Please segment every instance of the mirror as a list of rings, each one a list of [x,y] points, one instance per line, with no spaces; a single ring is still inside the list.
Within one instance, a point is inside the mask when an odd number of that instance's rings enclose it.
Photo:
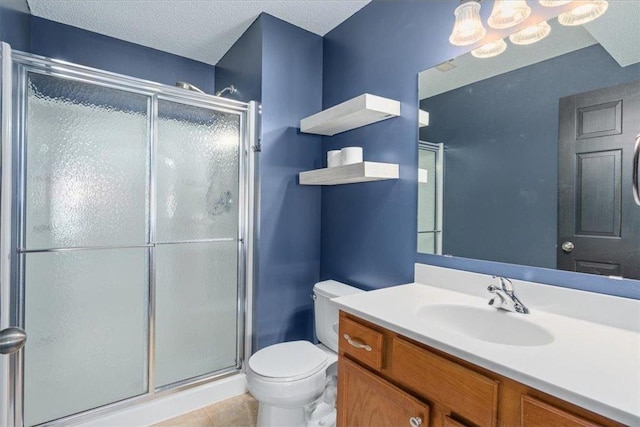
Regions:
[[[640,133],[640,44],[640,1],[610,1],[607,13],[584,26],[564,27],[554,19],[547,21],[552,28],[549,36],[533,45],[516,45],[507,41],[508,49],[497,57],[482,59],[466,54],[421,73],[419,77],[420,128],[419,133],[418,252],[438,254],[523,265],[640,279],[640,206],[634,198],[633,180],[637,178],[637,137]],[[438,147],[443,147],[439,164],[437,159]]]

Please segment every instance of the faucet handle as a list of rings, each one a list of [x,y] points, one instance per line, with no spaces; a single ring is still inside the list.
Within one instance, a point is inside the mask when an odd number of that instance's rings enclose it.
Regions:
[[[514,292],[514,288],[512,282],[507,278],[499,276],[492,276],[494,279],[497,278],[500,286],[501,290],[508,294],[508,295],[513,296]]]

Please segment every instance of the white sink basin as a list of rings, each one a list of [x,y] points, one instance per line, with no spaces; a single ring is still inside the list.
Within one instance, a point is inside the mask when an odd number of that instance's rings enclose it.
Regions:
[[[527,320],[525,314],[512,313],[488,307],[484,308],[455,304],[435,304],[419,307],[417,314],[419,318],[435,326],[476,339],[493,343],[516,346],[540,346],[549,344],[554,341],[554,336],[547,330]]]

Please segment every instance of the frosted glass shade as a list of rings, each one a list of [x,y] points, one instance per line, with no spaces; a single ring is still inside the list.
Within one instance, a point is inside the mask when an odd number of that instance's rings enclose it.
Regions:
[[[454,12],[456,18],[452,33],[449,38],[450,43],[460,46],[470,45],[479,41],[486,35],[486,30],[483,25],[480,18],[480,4],[475,1],[469,1],[458,6]]]
[[[509,36],[511,42],[517,45],[527,45],[532,44],[541,40],[548,36],[551,32],[551,28],[547,22],[541,22],[541,23],[528,27],[520,31]]]
[[[519,24],[529,17],[531,13],[531,10],[524,0],[495,0],[491,15],[488,20],[488,25],[493,28],[502,29],[512,27]]]
[[[471,51],[472,55],[477,58],[487,58],[494,57],[502,53],[506,50],[507,46],[506,42],[502,39],[486,44],[478,48]]]
[[[569,3],[573,0],[539,0],[539,1],[542,6],[549,7],[554,7],[564,5]]]
[[[581,1],[579,6],[569,11],[563,13],[558,16],[559,23],[566,26],[575,26],[584,24],[593,20],[605,13],[608,7],[608,2],[604,0],[591,0],[589,1]]]

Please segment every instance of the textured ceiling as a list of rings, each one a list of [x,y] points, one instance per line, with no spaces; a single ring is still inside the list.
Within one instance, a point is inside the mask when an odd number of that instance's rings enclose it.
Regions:
[[[584,25],[584,26],[611,55],[617,61],[620,66],[624,67],[635,63],[640,62],[640,1],[636,0],[632,1],[626,1],[616,0],[610,2],[609,7],[604,16]]]
[[[371,0],[273,0],[261,1],[239,0],[33,0],[27,0],[33,15],[189,58],[215,65],[219,60],[257,17],[260,13],[265,12],[314,33],[323,36],[367,4]]]

